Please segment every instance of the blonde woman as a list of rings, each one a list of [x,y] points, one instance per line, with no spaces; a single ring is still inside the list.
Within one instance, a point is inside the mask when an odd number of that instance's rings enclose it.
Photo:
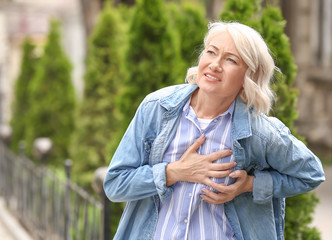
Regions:
[[[110,163],[104,184],[105,193],[111,201],[122,201],[128,203],[121,219],[115,239],[205,239],[255,239],[283,239],[285,198],[312,190],[325,180],[320,160],[301,142],[292,136],[288,128],[276,118],[268,117],[274,95],[269,86],[275,67],[267,45],[258,32],[247,26],[237,23],[214,22],[209,25],[209,30],[204,40],[204,49],[199,58],[199,66],[189,69],[186,78],[187,84],[168,87],[149,94],[140,105],[119,146]]]

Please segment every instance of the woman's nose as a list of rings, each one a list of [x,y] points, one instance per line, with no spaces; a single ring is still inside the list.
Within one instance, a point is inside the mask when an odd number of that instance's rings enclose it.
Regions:
[[[222,70],[222,69],[221,65],[219,61],[213,61],[209,66],[210,70],[213,71],[221,72]]]

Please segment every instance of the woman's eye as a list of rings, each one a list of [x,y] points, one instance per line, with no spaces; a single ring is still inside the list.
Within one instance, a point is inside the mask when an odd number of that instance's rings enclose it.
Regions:
[[[233,63],[237,64],[237,62],[231,58],[226,58],[226,61],[229,61]]]
[[[210,50],[207,50],[207,53],[213,55],[215,54],[214,51]]]

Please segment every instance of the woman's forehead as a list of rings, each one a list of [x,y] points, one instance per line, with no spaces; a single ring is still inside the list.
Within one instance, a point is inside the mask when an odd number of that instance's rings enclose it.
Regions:
[[[208,39],[206,47],[208,47],[210,46],[217,49],[220,49],[236,51],[237,52],[236,46],[232,37],[229,32],[225,31],[221,31],[214,34]]]

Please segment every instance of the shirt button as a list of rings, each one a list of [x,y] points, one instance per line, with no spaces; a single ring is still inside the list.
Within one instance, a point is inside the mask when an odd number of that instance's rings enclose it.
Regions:
[[[188,197],[192,197],[192,193],[187,194],[190,196]]]
[[[149,239],[151,235],[150,234],[146,235],[148,236]]]
[[[214,122],[217,122],[219,120],[215,119]]]
[[[188,223],[188,220],[186,219],[183,220],[185,221],[183,222]]]

